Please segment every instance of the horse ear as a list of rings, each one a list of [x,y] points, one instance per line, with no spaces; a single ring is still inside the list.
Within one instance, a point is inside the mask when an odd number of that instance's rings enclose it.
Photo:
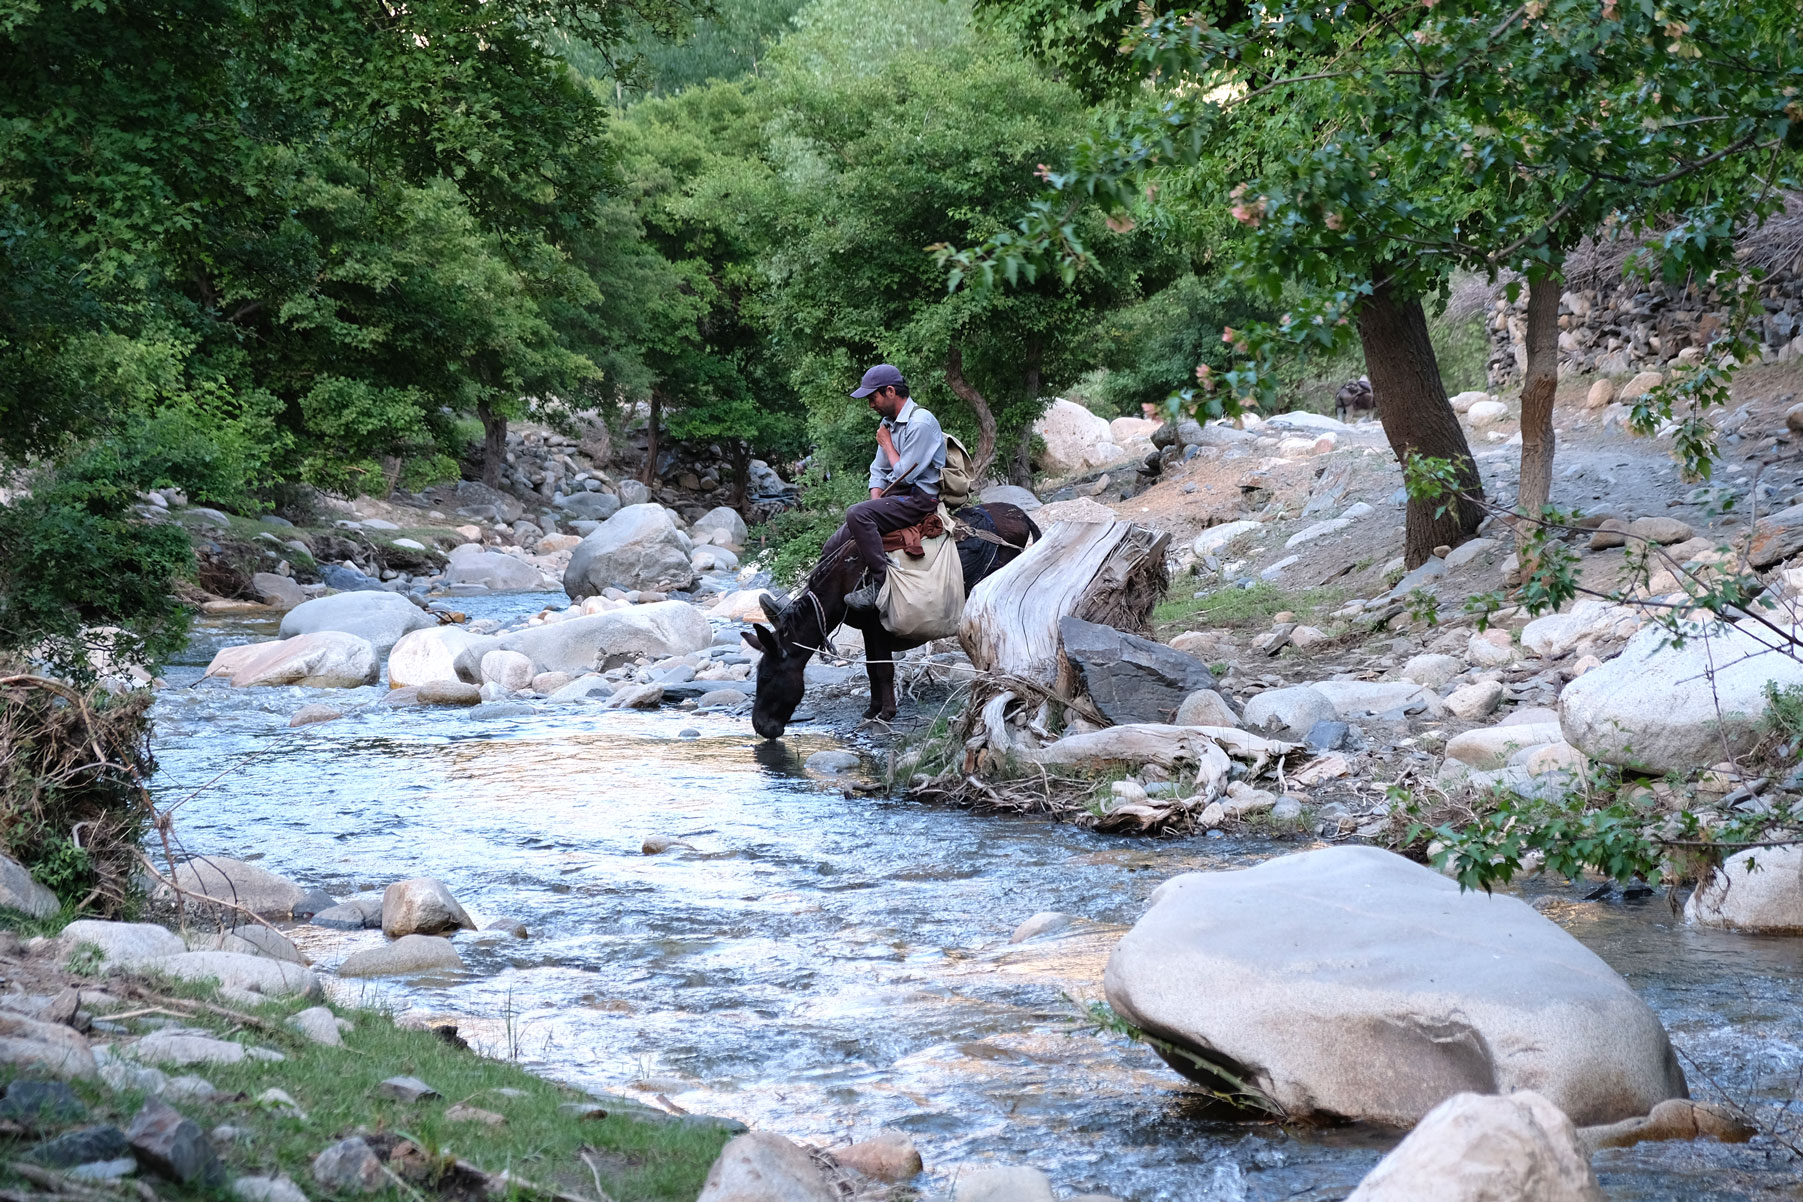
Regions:
[[[772,628],[760,625],[753,624],[750,631],[744,636],[749,643],[755,633],[756,639],[755,647],[762,653],[781,657],[782,651],[781,644]]]
[[[769,622],[773,625],[780,623],[783,607],[769,592],[760,594],[758,601],[761,609]]]
[[[745,643],[752,649],[761,653],[765,651],[764,646],[754,632],[764,628],[754,626],[742,632],[742,637]]]

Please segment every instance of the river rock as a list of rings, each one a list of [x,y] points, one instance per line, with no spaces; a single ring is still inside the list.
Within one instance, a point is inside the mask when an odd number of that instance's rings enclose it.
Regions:
[[[1459,719],[1471,721],[1486,717],[1497,709],[1505,694],[1504,686],[1498,681],[1480,681],[1455,689],[1445,697],[1444,702],[1447,711]]]
[[[748,536],[746,523],[737,511],[727,506],[719,506],[696,519],[691,526],[691,535],[698,538],[704,533],[724,534],[724,541],[716,537],[713,541],[718,545],[734,548],[743,547]]]
[[[644,655],[656,658],[686,655],[705,649],[713,642],[713,630],[702,610],[683,601],[669,600],[529,628],[504,637],[501,647],[526,654],[542,670],[567,672],[574,675],[595,671],[611,658]]]
[[[213,1148],[200,1126],[160,1099],[154,1097],[146,1101],[125,1134],[133,1153],[142,1166],[164,1177],[183,1183],[204,1180],[219,1173],[220,1166]]]
[[[604,521],[619,511],[622,503],[617,496],[607,493],[583,491],[555,498],[552,504],[567,517],[575,520]],[[544,549],[541,541],[540,550]]]
[[[366,894],[349,898],[337,905],[321,911],[313,917],[312,922],[316,925],[330,929],[343,930],[379,929],[381,924],[382,895]]]
[[[982,489],[978,496],[979,502],[983,504],[1000,503],[1011,504],[1029,513],[1040,508],[1043,504],[1036,495],[1028,489],[1017,485],[1007,484],[995,484]]]
[[[194,1029],[170,1028],[151,1032],[126,1049],[130,1057],[144,1064],[179,1066],[199,1064],[238,1064],[247,1058],[246,1046],[235,1041],[220,1039]]]
[[[79,919],[66,925],[57,938],[60,960],[66,961],[87,949],[93,949],[104,966],[126,968],[139,966],[149,961],[184,952],[186,948],[181,938],[158,924],[115,922],[91,919]]]
[[[1151,908],[1116,947],[1103,978],[1108,1000],[1123,1018],[1176,1048],[1224,1065],[1295,1119],[1363,1119],[1406,1127],[1456,1093],[1538,1089],[1578,1123],[1597,1124],[1646,1113],[1659,1101],[1686,1095],[1684,1078],[1663,1028],[1650,1010],[1603,960],[1517,898],[1461,891],[1456,883],[1400,856],[1373,847],[1340,846],[1289,855],[1243,870],[1183,874],[1154,891]],[[1204,1077],[1183,1055],[1167,1057],[1178,1072]]]
[[[317,1006],[298,1012],[288,1018],[287,1025],[301,1032],[314,1042],[329,1046],[342,1046],[343,1042],[337,1018],[328,1006]]]
[[[278,632],[284,638],[326,632],[337,632],[357,636],[368,642],[378,656],[385,655],[405,633],[436,625],[436,618],[402,595],[383,591],[358,591],[319,597],[302,603],[284,615]]]
[[[315,1182],[328,1191],[362,1193],[386,1188],[388,1179],[380,1160],[363,1138],[353,1136],[337,1142],[324,1149],[312,1162],[311,1171]]]
[[[1761,517],[1755,522],[1748,557],[1749,566],[1762,569],[1792,558],[1803,550],[1803,504],[1797,504]]]
[[[1500,401],[1487,399],[1473,403],[1465,414],[1468,423],[1475,428],[1482,428],[1498,424],[1508,420],[1509,412],[1507,404]]]
[[[739,1135],[727,1143],[710,1169],[697,1202],[838,1202],[839,1195],[808,1153],[784,1137],[770,1132],[757,1131]]]
[[[252,589],[265,604],[284,611],[292,609],[305,602],[306,598],[298,583],[290,578],[273,573],[259,572],[252,575]]]
[[[483,698],[479,686],[458,680],[432,680],[418,686],[417,701],[422,706],[466,707],[480,704]]]
[[[317,997],[322,993],[319,982],[312,972],[301,965],[264,956],[227,951],[191,951],[150,961],[145,967],[172,977],[188,981],[216,980],[225,989],[275,998],[288,996]]]
[[[29,1128],[81,1120],[87,1116],[87,1107],[69,1085],[62,1081],[39,1081],[20,1078],[14,1080],[6,1087],[4,1098],[0,1100],[0,1118],[16,1121]]]
[[[210,662],[206,675],[226,675],[234,687],[275,686],[294,686],[324,688],[352,688],[375,683],[380,673],[379,655],[371,642],[350,633],[323,631],[280,640],[224,649]]]
[[[573,552],[564,576],[565,591],[578,602],[612,585],[627,590],[685,591],[693,586],[697,577],[688,557],[689,551],[668,511],[656,504],[629,504],[586,536]]]
[[[344,717],[343,712],[331,706],[316,703],[303,706],[292,715],[288,724],[291,729],[333,721]]]
[[[406,975],[462,967],[463,961],[450,940],[438,936],[418,935],[405,935],[386,946],[356,952],[346,958],[337,970],[340,977],[364,977]]]
[[[1082,688],[1110,723],[1171,723],[1187,697],[1194,692],[1214,686],[1213,673],[1201,661],[1158,642],[1128,634],[1108,626],[1067,616],[1057,623],[1063,656],[1075,672]]]
[[[434,878],[421,877],[398,881],[388,886],[383,895],[382,912],[382,930],[391,938],[414,934],[432,935],[459,928],[475,929],[475,923],[443,883]]]
[[[1614,382],[1606,378],[1602,378],[1595,381],[1587,392],[1585,402],[1586,408],[1593,410],[1601,409],[1609,405],[1615,398],[1616,392]]]
[[[804,763],[804,770],[811,774],[830,777],[857,771],[861,765],[860,757],[855,752],[839,749],[827,749],[811,754]]]
[[[1087,467],[1102,466],[1122,458],[1124,454],[1113,441],[1108,421],[1076,403],[1060,398],[1054,401],[1033,425],[1033,432],[1044,440],[1045,450],[1040,462],[1045,471],[1055,476],[1079,471]]]
[[[548,700],[559,703],[581,701],[609,697],[615,692],[616,686],[600,674],[590,674],[568,682],[551,693]]]
[[[953,1202],[1054,1202],[1055,1195],[1048,1177],[1037,1169],[1023,1166],[974,1170],[960,1175],[954,1188]]]
[[[1530,622],[1522,629],[1521,646],[1536,655],[1548,658],[1562,656],[1587,639],[1626,637],[1640,626],[1640,617],[1632,608],[1594,599],[1578,601],[1568,613],[1545,615]]]
[[[1257,731],[1278,731],[1297,738],[1305,737],[1316,723],[1336,719],[1338,714],[1332,700],[1311,685],[1298,685],[1264,691],[1248,699],[1242,707],[1242,720],[1246,728]]]
[[[1053,933],[1067,929],[1073,921],[1070,915],[1056,911],[1043,911],[1033,915],[1018,925],[1010,935],[1009,944],[1015,944],[1027,941],[1041,935]]]
[[[236,905],[266,919],[306,918],[333,904],[333,899],[318,890],[304,888],[255,864],[226,857],[210,856],[191,859],[176,866],[173,880],[179,889],[202,898]]]
[[[1234,713],[1229,703],[1217,692],[1212,689],[1199,689],[1186,697],[1177,712],[1173,724],[1187,726],[1211,726],[1238,727],[1241,721]]]
[[[189,950],[221,950],[253,955],[260,955],[304,966],[307,962],[295,944],[280,932],[263,925],[239,925],[227,931],[189,937]]]
[[[923,1162],[917,1147],[908,1136],[899,1131],[885,1130],[872,1139],[832,1150],[833,1157],[841,1166],[848,1168],[873,1181],[900,1183],[911,1179],[923,1171]]]
[[[304,1193],[287,1175],[272,1176],[239,1176],[230,1183],[230,1192],[240,1202],[309,1202]]]
[[[1468,659],[1475,667],[1499,667],[1508,665],[1515,657],[1511,636],[1507,630],[1493,629],[1474,633],[1468,639],[1466,654]]]
[[[443,1094],[417,1077],[402,1075],[385,1079],[376,1086],[373,1092],[379,1097],[410,1103],[441,1098]]]
[[[1663,383],[1663,377],[1660,372],[1651,370],[1638,373],[1619,389],[1615,397],[1616,401],[1625,404],[1645,395]]]
[[[1687,523],[1675,518],[1664,516],[1652,516],[1636,519],[1628,524],[1626,532],[1629,536],[1661,545],[1669,545],[1686,542],[1694,536],[1693,530]]]
[[[1434,1108],[1405,1139],[1369,1173],[1346,1202],[1603,1202],[1603,1195],[1570,1119],[1552,1102],[1535,1091],[1525,1089],[1502,1097],[1459,1092]]]
[[[24,866],[7,856],[0,855],[0,906],[20,912],[34,918],[46,918],[60,910],[60,901],[52,891],[34,880]]]
[[[698,709],[733,708],[742,704],[747,700],[748,694],[744,689],[726,687],[712,689],[698,698],[696,703]]]
[[[665,695],[665,686],[658,682],[624,684],[614,690],[601,704],[604,709],[645,709],[654,708],[661,704]]]
[[[391,689],[420,686],[433,681],[459,681],[474,685],[482,683],[480,664],[485,655],[499,647],[501,640],[492,636],[478,635],[458,626],[441,625],[409,633],[396,643],[388,657],[388,676]]]
[[[1803,686],[1803,664],[1771,648],[1778,636],[1749,622],[1747,629],[1724,623],[1710,637],[1691,637],[1682,649],[1666,645],[1668,632],[1655,624],[1638,631],[1617,656],[1568,683],[1560,697],[1559,712],[1565,740],[1592,758],[1650,773],[1684,772],[1749,752],[1762,737],[1766,685]]]
[[[1580,1144],[1591,1154],[1600,1149],[1630,1147],[1645,1142],[1714,1138],[1722,1142],[1740,1143],[1749,1141],[1759,1132],[1728,1108],[1686,1099],[1669,1099],[1657,1105],[1648,1115],[1607,1125],[1581,1128],[1577,1133]]]
[[[543,589],[546,585],[538,568],[522,559],[496,551],[482,551],[452,558],[445,571],[446,583],[453,585],[479,585],[495,592],[533,591]]]
[[[1379,714],[1397,710],[1425,709],[1429,714],[1437,715],[1442,707],[1439,698],[1432,691],[1409,682],[1327,680],[1314,682],[1310,686],[1323,695],[1334,705],[1335,713],[1329,716],[1345,719],[1366,714]]]
[[[1419,654],[1407,661],[1399,674],[1401,680],[1434,689],[1442,687],[1464,671],[1465,665],[1456,657],[1444,654]]]
[[[1685,920],[1699,925],[1763,934],[1803,934],[1803,847],[1787,846],[1752,849],[1731,856],[1693,891],[1685,906]]]
[[[0,1064],[31,1073],[45,1073],[63,1079],[93,1079],[97,1073],[95,1058],[85,1037],[69,1026],[30,1018],[0,1009]]]
[[[1242,519],[1210,527],[1196,536],[1192,543],[1192,549],[1198,557],[1218,554],[1233,540],[1243,534],[1263,528],[1261,522]]]
[[[530,658],[521,652],[506,650],[493,650],[484,655],[481,661],[481,678],[486,683],[495,683],[510,693],[523,691],[529,687],[534,675],[534,666]]]
[[[1487,771],[1503,768],[1517,752],[1561,741],[1561,727],[1555,723],[1518,725],[1501,725],[1462,732],[1449,740],[1446,746],[1446,758],[1474,769]]]

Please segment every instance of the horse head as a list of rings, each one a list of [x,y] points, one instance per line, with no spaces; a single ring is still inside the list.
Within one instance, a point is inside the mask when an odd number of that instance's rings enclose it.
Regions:
[[[754,729],[765,739],[780,738],[805,693],[805,666],[819,645],[819,635],[799,628],[818,624],[803,620],[795,605],[781,605],[769,593],[760,595],[759,603],[770,625],[755,624],[743,636],[746,643],[761,654],[756,671],[756,689],[752,717]]]

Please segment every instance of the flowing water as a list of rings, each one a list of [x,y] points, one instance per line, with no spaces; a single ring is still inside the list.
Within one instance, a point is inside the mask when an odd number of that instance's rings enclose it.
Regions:
[[[341,897],[416,874],[441,877],[478,918],[523,921],[532,936],[460,935],[466,970],[442,977],[338,985],[339,997],[452,1019],[483,1048],[580,1087],[670,1102],[826,1144],[870,1136],[882,1125],[907,1130],[922,1147],[935,1191],[970,1166],[1026,1163],[1046,1169],[1062,1192],[1106,1192],[1132,1201],[1342,1199],[1395,1138],[1357,1128],[1299,1132],[1210,1121],[1192,1092],[1150,1053],[1086,1024],[1080,1006],[1098,997],[1106,952],[1158,883],[1179,871],[1239,866],[1298,846],[1216,839],[1152,842],[1101,836],[1033,819],[980,816],[845,791],[807,778],[800,761],[835,742],[828,732],[797,727],[783,743],[761,742],[742,718],[547,706],[485,722],[464,711],[372,708],[324,725],[290,731],[286,719],[304,700],[367,704],[378,691],[231,690],[213,682],[189,688],[216,647],[272,634],[265,625],[212,621],[201,630],[158,707],[159,792],[188,851],[242,857]],[[1749,938],[1688,930],[1661,899],[1584,902],[1561,885],[1550,915],[1621,971],[1666,1021],[1698,1095],[1775,1106],[1795,1094],[1803,1068],[1803,940]],[[1746,1146],[1671,1144],[1600,1153],[1596,1163],[1610,1199],[1803,1198],[1793,1159],[1766,1138]],[[382,936],[299,927],[290,933],[326,968]],[[1011,928],[1043,909],[1081,916],[1064,935],[1009,946]],[[474,616],[522,617],[540,598],[472,599]],[[693,847],[644,856],[647,835],[675,836]]]

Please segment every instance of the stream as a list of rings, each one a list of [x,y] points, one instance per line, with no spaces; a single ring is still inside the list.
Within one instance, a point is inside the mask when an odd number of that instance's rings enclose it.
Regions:
[[[364,982],[326,978],[337,999],[454,1021],[475,1045],[580,1088],[670,1102],[819,1143],[845,1143],[891,1125],[912,1135],[928,1164],[927,1192],[947,1192],[963,1168],[1027,1163],[1047,1171],[1061,1192],[1217,1202],[1343,1199],[1396,1137],[1359,1128],[1298,1131],[1206,1120],[1198,1096],[1148,1051],[1093,1028],[1081,1005],[1098,998],[1106,953],[1158,883],[1181,871],[1238,867],[1308,845],[1228,838],[1156,841],[1104,836],[1037,819],[975,815],[828,786],[801,771],[807,754],[839,744],[826,728],[798,726],[779,744],[758,740],[745,718],[538,704],[531,713],[482,721],[467,710],[368,708],[326,724],[290,731],[287,717],[307,701],[366,706],[381,690],[233,689],[198,677],[218,647],[274,635],[268,621],[208,619],[157,701],[157,792],[187,852],[240,857],[343,898],[412,875],[440,877],[479,920],[523,921],[530,939],[485,932],[457,937],[467,967],[454,975]],[[1696,1096],[1778,1108],[1803,1081],[1803,941],[1688,930],[1663,897],[1581,901],[1590,886],[1541,885],[1562,899],[1547,912],[1626,977],[1667,1024]],[[1795,1159],[1768,1136],[1747,1145],[1655,1144],[1600,1153],[1594,1164],[1611,1200],[1803,1198]],[[300,925],[288,932],[325,969],[383,936]],[[470,617],[523,618],[551,598],[540,594],[466,599]],[[1009,946],[1012,928],[1045,909],[1080,916],[1066,933]],[[657,834],[693,845],[648,857],[640,844]],[[1803,1113],[1787,1137],[1803,1143]]]

